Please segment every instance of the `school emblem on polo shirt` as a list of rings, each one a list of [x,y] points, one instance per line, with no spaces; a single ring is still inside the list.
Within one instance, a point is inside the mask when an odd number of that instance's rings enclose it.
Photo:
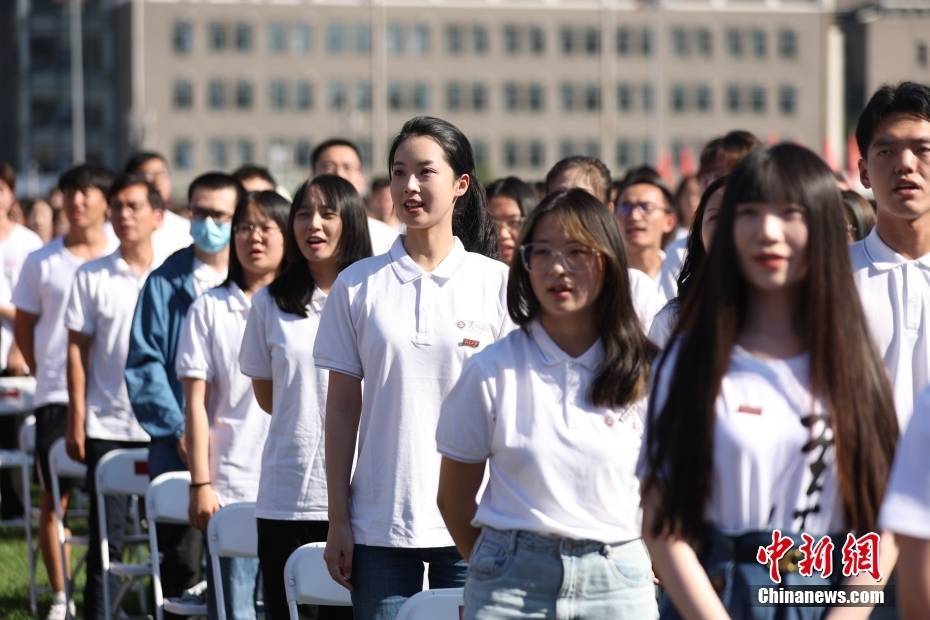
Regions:
[[[483,339],[489,338],[493,339],[493,333],[489,323],[479,320],[457,320],[456,327],[464,332],[461,339],[458,342],[458,346],[478,349]]]

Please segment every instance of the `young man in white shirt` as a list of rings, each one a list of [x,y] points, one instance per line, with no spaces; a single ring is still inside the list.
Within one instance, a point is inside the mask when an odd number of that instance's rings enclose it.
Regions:
[[[873,95],[859,119],[856,136],[861,154],[859,169],[863,185],[873,190],[877,206],[877,224],[865,239],[850,246],[852,266],[871,332],[890,374],[901,433],[905,431],[918,394],[930,381],[930,86],[906,82],[895,86],[885,85]]]
[[[167,161],[162,154],[152,151],[143,151],[132,154],[127,161],[124,170],[125,174],[136,174],[141,176],[156,188],[164,204],[162,224],[156,231],[152,239],[156,262],[160,264],[169,256],[175,252],[190,245],[192,241],[190,230],[190,220],[173,212],[172,185]]]
[[[624,241],[630,266],[644,273],[658,283],[665,255],[662,249],[664,238],[676,228],[677,218],[672,209],[672,195],[660,180],[643,176],[639,178],[634,178],[623,188],[615,208],[615,213],[619,228]]]
[[[352,183],[359,195],[364,197],[366,189],[366,183],[362,168],[361,154],[357,146],[351,141],[340,138],[333,138],[325,141],[316,147],[311,155],[311,160],[314,176],[326,174],[333,174],[341,177]],[[387,224],[369,216],[367,219],[373,254],[377,255],[387,253],[400,232]]]
[[[20,279],[13,293],[13,302],[16,307],[14,326],[16,341],[29,367],[33,369],[37,380],[34,402],[36,407],[36,469],[43,490],[39,526],[39,542],[54,597],[48,617],[52,619],[64,618],[66,614],[63,572],[53,513],[48,454],[52,444],[66,433],[68,396],[66,376],[66,351],[67,333],[64,323],[65,311],[75,273],[84,262],[112,252],[116,246],[104,229],[107,207],[106,196],[114,176],[108,169],[83,163],[67,171],[60,177],[58,186],[63,191],[64,209],[69,221],[69,232],[29,255],[23,266]],[[65,486],[62,497],[62,510],[67,509],[68,493]]]
[[[134,418],[123,376],[131,323],[139,290],[155,263],[152,244],[153,233],[162,222],[163,203],[155,187],[136,175],[123,175],[114,182],[109,195],[110,220],[120,244],[115,252],[83,265],[76,273],[65,318],[69,332],[67,361],[69,406],[67,447],[70,457],[87,464],[87,485],[90,496],[95,497],[95,468],[104,455],[115,449],[144,447],[149,437]],[[88,619],[104,618],[104,595],[101,566],[100,532],[98,526],[97,503],[91,502],[89,520],[89,539],[83,616]],[[129,505],[128,497],[111,497],[106,498],[107,530],[110,557],[117,562],[120,558]],[[118,581],[111,579],[110,594],[116,593]]]

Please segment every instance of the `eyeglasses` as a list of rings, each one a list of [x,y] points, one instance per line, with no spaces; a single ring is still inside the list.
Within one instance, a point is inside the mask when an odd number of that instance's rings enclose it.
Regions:
[[[270,223],[261,225],[257,225],[250,223],[246,223],[242,224],[239,224],[233,227],[233,230],[236,235],[242,238],[247,238],[252,236],[254,232],[258,231],[261,237],[266,239],[277,232],[280,232],[280,228],[275,224]]]
[[[512,234],[516,236],[520,233],[525,218],[514,218],[506,220],[491,218],[498,231],[499,231],[505,228]]]
[[[594,260],[599,253],[594,249],[579,243],[570,243],[561,250],[557,250],[548,244],[538,243],[529,243],[520,247],[520,254],[523,264],[528,271],[539,273],[548,272],[558,260],[568,271],[577,272],[583,272],[592,270]]]
[[[209,218],[218,223],[228,223],[232,221],[233,215],[232,213],[227,213],[199,206],[191,206],[191,218],[203,220]]]
[[[631,215],[634,210],[639,210],[644,216],[648,216],[657,211],[664,212],[668,212],[668,209],[658,204],[649,202],[629,203],[631,202],[622,202],[617,205],[617,211],[625,217]]]

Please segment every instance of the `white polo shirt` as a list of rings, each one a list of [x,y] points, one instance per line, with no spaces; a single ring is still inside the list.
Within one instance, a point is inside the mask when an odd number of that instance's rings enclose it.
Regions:
[[[590,405],[588,394],[604,355],[600,340],[577,359],[566,354],[536,320],[482,351],[467,362],[461,377],[444,402],[436,435],[439,452],[448,458],[467,463],[482,463],[489,459],[489,480],[472,524],[504,530],[515,529],[575,539],[587,539],[613,543],[641,537],[639,484],[635,471],[642,440],[646,403],[645,398],[621,410]]]
[[[34,332],[34,349],[37,365],[34,403],[36,407],[48,404],[64,404],[68,402],[66,371],[67,331],[64,318],[74,276],[77,270],[86,261],[65,248],[63,238],[59,237],[28,255],[21,271],[19,281],[15,287],[12,298],[14,306],[26,312],[39,316]],[[118,240],[114,237],[107,236],[108,244],[103,255],[112,253],[118,246]]]
[[[400,233],[397,229],[395,229],[381,221],[368,216],[368,229],[373,252],[373,255],[380,255],[388,252]]]
[[[659,277],[659,285],[663,296],[668,300],[675,298],[677,295],[677,279],[687,254],[688,231],[679,228],[675,239],[665,247],[665,255]]]
[[[904,432],[919,394],[930,382],[930,254],[910,261],[894,251],[881,240],[875,227],[865,239],[851,245],[850,252],[854,278],[873,338],[888,370],[893,388],[900,430]]]
[[[121,441],[148,441],[149,437],[138,423],[133,413],[124,379],[124,373],[132,321],[139,292],[151,270],[141,275],[136,275],[117,249],[113,254],[86,263],[78,269],[74,279],[65,317],[66,328],[92,337],[86,373],[86,435],[90,438]]]
[[[164,209],[162,225],[153,233],[152,240],[156,261],[159,265],[171,254],[192,244],[193,240],[190,234],[190,221],[168,209]]]
[[[407,254],[400,236],[387,254],[362,260],[343,270],[332,287],[322,317],[314,351],[316,366],[364,379],[357,462],[351,484],[350,515],[356,544],[415,548],[452,546],[452,542],[436,504],[440,458],[436,450],[435,436],[441,402],[458,379],[465,360],[513,329],[506,308],[507,267],[502,263],[466,250],[457,238],[449,255],[430,273],[424,272]]]
[[[930,460],[926,454],[930,444],[930,387],[921,393],[908,427],[897,447],[894,465],[879,517],[880,528],[916,538],[930,539]]]
[[[210,426],[209,462],[211,485],[221,505],[237,502],[254,502],[257,497],[260,473],[260,456],[268,431],[270,418],[259,406],[254,397],[250,379],[241,373],[239,365],[239,352],[251,301],[234,282],[227,287],[212,288],[194,302],[189,309],[179,340],[176,358],[176,371],[179,379],[188,378],[202,379],[210,385],[207,409]]]
[[[777,529],[821,535],[843,530],[843,515],[838,487],[832,429],[820,418],[807,427],[802,421],[813,413],[823,415],[824,407],[810,392],[809,354],[783,359],[761,359],[736,346],[716,401],[716,419],[713,440],[713,469],[710,495],[705,513],[706,519],[728,534]],[[655,378],[655,411],[660,412],[666,401],[679,345],[675,342],[668,354],[669,358]],[[818,481],[823,489],[808,494],[814,480],[812,468],[819,461],[826,466]],[[802,449],[813,438],[822,438],[828,442],[826,449]],[[637,467],[641,477],[647,471],[644,458]],[[817,509],[805,518],[796,512]]]
[[[661,294],[656,282],[644,272],[630,268],[628,270],[633,306],[645,333],[649,332],[653,319],[665,304],[665,300]]]
[[[22,225],[13,223],[8,237],[0,242],[0,265],[2,265],[2,272],[0,276],[5,279],[8,289],[6,293],[0,293],[0,304],[10,304],[12,292],[18,281],[22,266],[28,254],[42,247],[43,243],[40,237],[30,229]],[[5,368],[7,364],[7,357],[13,341],[13,335],[12,324],[6,320],[1,320],[0,325],[0,368]]]
[[[261,476],[257,499],[256,515],[261,518],[280,520],[327,521],[327,488],[324,455],[325,404],[328,384],[328,371],[314,366],[313,350],[326,294],[317,287],[304,317],[282,311],[267,290],[263,289],[254,295],[243,338],[239,358],[242,373],[254,379],[273,380],[272,412],[267,438],[262,455]]]

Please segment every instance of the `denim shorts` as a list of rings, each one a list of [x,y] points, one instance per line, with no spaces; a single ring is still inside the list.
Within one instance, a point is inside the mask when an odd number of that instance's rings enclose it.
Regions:
[[[560,620],[622,620],[626,619],[649,620],[658,616],[650,559],[641,539],[615,544],[553,537],[517,530],[502,531],[484,527],[473,549],[464,592],[464,618],[482,620],[513,618],[544,618]]]

